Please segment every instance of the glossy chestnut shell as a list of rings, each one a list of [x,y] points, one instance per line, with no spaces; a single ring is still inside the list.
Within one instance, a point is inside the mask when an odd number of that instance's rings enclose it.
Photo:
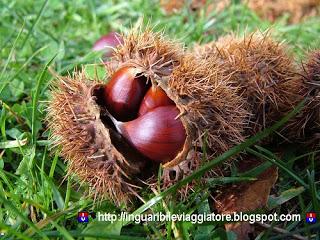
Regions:
[[[141,102],[147,89],[147,85],[144,77],[136,77],[137,73],[136,68],[130,67],[124,67],[116,71],[109,82],[104,89],[104,98],[106,106],[108,110],[117,120],[122,121],[128,121],[134,119],[136,116]]]
[[[134,120],[129,122],[123,123],[118,126],[122,134],[132,146],[145,156],[154,161],[163,163],[173,159],[183,147],[186,137],[186,133],[183,125],[180,119],[175,119],[179,114],[179,110],[174,106],[161,106],[154,109]]]
[[[140,106],[138,115],[140,116],[157,107],[161,106],[174,105],[174,103],[160,87],[151,87],[147,92],[144,97],[142,101]]]

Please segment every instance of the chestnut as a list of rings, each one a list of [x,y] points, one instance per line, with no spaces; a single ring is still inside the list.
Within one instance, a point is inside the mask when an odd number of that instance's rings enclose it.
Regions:
[[[113,75],[111,79],[108,84],[104,88],[104,96],[105,104],[108,110],[117,120],[122,121],[128,121],[134,119],[136,116],[141,102],[147,90],[147,85],[144,77],[136,77],[137,73],[137,69],[133,67],[124,67],[117,70]]]
[[[121,44],[123,44],[123,40],[120,34],[119,34],[115,32],[111,32],[105,35],[104,35],[95,42],[92,49],[95,51],[105,50],[104,56],[106,57],[110,57],[113,56],[114,52],[114,48],[115,48]]]
[[[151,87],[147,92],[144,97],[141,103],[138,114],[139,116],[143,115],[147,112],[157,107],[161,106],[174,105],[174,103],[167,95],[164,90],[163,90],[159,87]]]
[[[156,162],[164,163],[175,158],[178,153],[182,150],[186,137],[186,132],[181,120],[176,118],[179,114],[179,110],[174,106],[162,106],[153,109],[136,119],[129,122],[115,122],[117,129],[127,141],[143,155]]]

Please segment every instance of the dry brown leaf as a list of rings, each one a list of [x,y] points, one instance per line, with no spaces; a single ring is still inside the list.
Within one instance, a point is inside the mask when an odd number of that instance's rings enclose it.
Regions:
[[[166,13],[170,14],[175,12],[179,10],[186,4],[185,0],[160,0],[160,5],[164,10]]]
[[[235,212],[246,212],[253,211],[257,209],[265,207],[272,187],[275,183],[278,177],[278,171],[276,167],[271,167],[258,176],[257,181],[233,185],[232,187],[228,187],[224,193],[217,198],[216,204],[216,208],[220,214],[231,214]],[[253,232],[253,226],[246,222],[240,222],[238,223],[231,223],[225,224],[226,230],[235,232],[239,240],[249,239],[248,234]],[[250,159],[244,161],[241,167],[243,171],[248,170],[260,162],[254,159]]]
[[[164,9],[167,14],[170,14],[176,12],[180,10],[185,6],[187,5],[189,6],[191,10],[196,11],[198,10],[206,7],[206,15],[207,15],[213,11],[214,11],[220,12],[221,11],[230,4],[230,0],[215,0],[211,1],[205,0],[192,0],[190,4],[189,1],[185,0],[160,0],[160,6]]]
[[[282,16],[285,14],[289,14],[289,20],[288,18],[289,23],[296,23],[300,22],[306,18],[311,16],[315,16],[319,14],[320,8],[320,0],[297,0],[293,1],[281,0],[247,0],[246,2],[249,8],[255,11],[259,16],[272,22],[276,21],[277,18]]]

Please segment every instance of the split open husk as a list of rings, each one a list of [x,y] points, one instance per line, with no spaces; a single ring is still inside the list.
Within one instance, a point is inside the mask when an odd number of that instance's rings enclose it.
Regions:
[[[248,124],[249,114],[245,107],[245,100],[237,94],[237,86],[231,86],[221,78],[223,71],[219,66],[211,66],[206,60],[202,60],[185,51],[182,45],[164,38],[162,34],[140,29],[134,30],[127,35],[123,36],[124,42],[115,52],[114,56],[106,65],[109,77],[119,68],[125,66],[131,66],[139,69],[139,75],[143,76],[154,85],[160,86],[175,103],[180,112],[180,118],[185,128],[187,137],[183,147],[177,156],[163,166],[164,170],[161,183],[163,189],[188,175],[212,157],[220,154],[244,140],[244,129]],[[61,154],[68,164],[68,174],[78,176],[82,182],[89,185],[91,193],[98,199],[109,199],[118,204],[131,202],[142,191],[156,183],[159,165],[151,162],[144,158],[125,142],[120,134],[115,130],[106,117],[104,107],[101,101],[101,91],[103,82],[88,79],[83,72],[67,77],[58,77],[52,87],[50,104],[48,111],[48,121],[54,144],[61,147]],[[187,196],[192,187],[192,183],[181,190],[181,196]],[[206,147],[206,159],[202,158],[202,151]],[[207,176],[212,176],[215,172],[207,172]]]

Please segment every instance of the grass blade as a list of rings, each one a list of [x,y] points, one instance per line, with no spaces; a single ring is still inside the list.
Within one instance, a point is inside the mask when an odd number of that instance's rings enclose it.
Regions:
[[[271,163],[267,161],[265,162],[264,162],[256,167],[254,167],[254,168],[242,173],[239,173],[238,176],[243,177],[255,177],[257,176],[272,166],[272,163]]]
[[[32,239],[19,232],[12,228],[0,222],[0,226],[1,232],[5,232],[5,235],[3,237],[6,239],[8,239],[9,235],[6,233],[9,233],[12,237],[12,235],[15,236],[20,239],[27,240],[32,240]],[[0,239],[2,239],[1,236]],[[6,231],[3,231],[4,230]]]
[[[62,235],[63,239],[70,240],[74,240],[74,239],[70,233],[63,227],[58,225],[58,224],[53,221],[51,223],[54,225],[61,234],[61,237]]]
[[[82,233],[78,231],[69,231],[69,234],[73,237],[87,237],[101,239],[123,240],[144,240],[147,238],[141,237],[137,237],[122,235],[120,236],[112,234],[103,234],[96,232],[98,233]],[[54,238],[61,237],[62,237],[61,233],[60,233],[56,231],[51,231],[49,232],[45,232],[46,235],[50,237],[56,237]]]
[[[45,0],[38,14],[37,15],[36,19],[32,25],[29,31],[22,44],[21,49],[24,48],[25,45],[31,35],[31,32],[32,34],[34,28],[39,21],[41,17],[42,16],[46,6],[48,2],[48,0]]]
[[[293,235],[294,234],[295,234],[306,231],[307,230],[315,229],[315,230],[320,228],[320,223],[318,223],[316,224],[302,228],[291,232],[290,233],[278,235],[274,237],[270,237],[269,239],[271,240],[282,239],[286,239],[284,238],[289,237]],[[311,239],[310,237],[309,239]]]
[[[0,91],[0,95],[1,94],[5,87],[18,76],[29,63],[32,59],[42,51],[48,47],[46,46],[43,47],[34,52],[27,60],[18,70],[15,74],[6,81],[4,83],[1,87]]]
[[[37,113],[37,105],[40,91],[40,87],[44,78],[46,71],[49,66],[53,61],[57,55],[56,53],[51,59],[44,67],[37,81],[37,83],[35,93],[32,99],[32,123],[31,127],[32,139],[32,143],[35,144],[36,142],[36,136],[37,134],[35,130]]]
[[[9,55],[3,68],[0,76],[0,80],[2,80],[4,72],[5,72],[10,61],[12,57],[13,53],[16,48],[16,46],[17,42],[21,35],[24,28],[25,23],[24,22],[16,38],[10,51]]]
[[[0,195],[0,199],[3,204],[6,205],[8,209],[10,209],[18,216],[22,219],[22,221],[39,234],[44,239],[45,239],[49,240],[33,222],[32,222],[25,216],[9,201],[4,198],[4,196]]]
[[[312,199],[313,210],[317,212],[319,212],[320,211],[320,207],[319,196],[318,196],[315,182],[315,173],[314,171],[308,172],[310,171],[307,171],[308,179],[310,188],[310,192]]]
[[[219,185],[232,183],[236,183],[244,181],[253,181],[258,179],[251,177],[219,177],[217,178],[212,178],[207,180],[209,186]]]
[[[25,139],[19,140],[13,140],[2,142],[0,142],[0,149],[16,148],[17,147],[23,146],[27,144],[28,140],[26,137]]]
[[[248,152],[256,156],[271,162],[272,163],[281,169],[286,172],[293,178],[303,186],[306,188],[309,188],[309,186],[297,175],[292,171],[286,167],[285,163],[278,159],[273,159],[266,156],[254,150],[249,148],[250,149],[247,149]]]

